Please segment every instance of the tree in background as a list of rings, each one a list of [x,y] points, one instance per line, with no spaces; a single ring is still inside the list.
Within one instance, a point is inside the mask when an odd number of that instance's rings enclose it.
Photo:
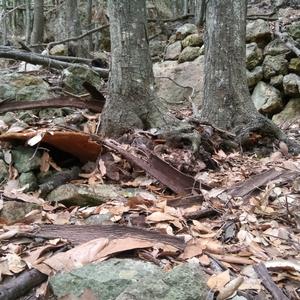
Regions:
[[[37,44],[42,42],[43,41],[44,29],[44,0],[34,0],[34,17],[32,34],[31,39],[31,43],[33,44]]]

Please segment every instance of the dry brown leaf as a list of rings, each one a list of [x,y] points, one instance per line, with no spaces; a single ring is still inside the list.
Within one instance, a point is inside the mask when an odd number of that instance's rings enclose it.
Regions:
[[[78,297],[72,294],[66,295],[62,297],[59,298],[59,300],[98,300],[99,298],[95,296],[94,292],[90,289],[86,288],[83,293],[79,296]]]
[[[167,221],[175,221],[176,219],[176,218],[168,214],[161,212],[155,212],[150,215],[146,217],[146,221],[150,223],[164,222]]]
[[[26,194],[17,190],[6,191],[6,189],[3,193],[4,196],[11,199],[15,199],[20,200],[24,202],[37,204],[39,205],[43,205],[45,201],[43,199],[32,195]]]
[[[243,281],[243,282],[239,287],[238,289],[241,290],[255,290],[259,292],[262,288],[261,281],[260,279],[250,278],[248,278]]]
[[[211,266],[210,265],[211,261],[209,257],[208,256],[204,254],[205,255],[202,255],[198,258],[201,265],[205,267]]]
[[[250,265],[254,263],[255,262],[251,260],[243,257],[231,255],[221,255],[213,254],[213,257],[219,260],[229,263],[245,265]]]
[[[227,270],[223,272],[215,275],[215,274],[210,277],[207,282],[208,287],[213,290],[217,290],[218,291],[224,288],[224,287],[230,280],[230,275],[229,270]]]
[[[45,173],[49,171],[50,167],[50,156],[48,152],[46,151],[44,151],[41,158],[40,169],[40,171]]]
[[[276,259],[278,260],[274,260],[265,262],[264,263],[267,269],[274,270],[283,270],[296,271],[300,273],[300,265],[299,261],[286,260],[280,259]]]
[[[217,300],[222,300],[226,299],[234,294],[242,283],[243,283],[244,280],[242,276],[238,277],[229,282],[223,289],[219,291],[219,293],[217,297]]]
[[[192,240],[188,242],[186,247],[185,247],[184,251],[180,256],[181,259],[188,259],[197,256],[201,255],[203,251],[202,245],[201,241],[197,240]]]

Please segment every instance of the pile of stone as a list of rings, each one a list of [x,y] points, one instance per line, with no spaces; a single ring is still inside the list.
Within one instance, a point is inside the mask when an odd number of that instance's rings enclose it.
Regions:
[[[276,124],[280,123],[300,116],[300,59],[283,43],[279,39],[275,37],[271,29],[271,24],[265,20],[257,19],[247,23],[246,43],[246,60],[248,85],[252,95],[252,99],[256,107],[261,113],[271,117]],[[193,61],[204,54],[203,38],[203,34],[198,32],[197,27],[193,24],[185,24],[177,29],[176,33],[170,37],[168,46],[167,46],[164,59],[167,61],[176,61],[180,64],[189,61]],[[300,22],[295,22],[287,26],[288,33],[295,41],[300,40]]]

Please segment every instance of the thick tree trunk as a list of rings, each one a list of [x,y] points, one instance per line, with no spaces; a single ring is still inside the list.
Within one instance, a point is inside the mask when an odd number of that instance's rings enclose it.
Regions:
[[[154,78],[147,36],[146,23],[146,9],[145,0],[108,0],[108,8],[110,20],[110,26],[112,57],[110,81],[110,96],[106,104],[102,117],[101,134],[108,136],[117,136],[131,129],[138,128],[145,128],[164,122],[154,90]]]
[[[34,16],[33,29],[31,39],[31,43],[33,44],[37,44],[42,42],[43,41],[44,27],[44,0],[34,0]]]

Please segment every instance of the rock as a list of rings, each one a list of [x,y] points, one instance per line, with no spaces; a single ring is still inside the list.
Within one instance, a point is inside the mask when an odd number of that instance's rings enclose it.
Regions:
[[[8,168],[5,162],[1,159],[0,160],[0,182],[2,183],[8,179]]]
[[[33,210],[41,208],[36,204],[19,201],[6,201],[3,203],[3,207],[1,211],[0,209],[0,218],[2,223],[7,224],[12,224],[21,221],[27,214]]]
[[[254,87],[257,83],[263,79],[263,70],[261,66],[257,66],[251,71],[246,70],[247,77],[247,81],[248,87]]]
[[[85,224],[88,225],[103,225],[110,224],[112,223],[111,219],[113,216],[112,214],[108,212],[108,213],[93,215],[90,216],[84,220]]]
[[[182,48],[181,42],[180,41],[176,41],[176,42],[167,46],[165,57],[165,60],[177,60],[181,52]]]
[[[282,110],[283,106],[283,102],[281,96],[280,91],[275,88],[272,86],[262,81],[260,81],[256,86],[252,94],[252,99],[257,110],[262,113],[267,114],[273,114],[277,113]]]
[[[194,24],[187,23],[178,28],[176,32],[176,39],[178,40],[182,40],[187,36],[191,34],[197,33],[197,26]]]
[[[300,74],[300,59],[298,56],[297,58],[293,58],[291,59],[288,67],[291,72],[298,74]]]
[[[268,43],[271,39],[272,35],[268,22],[261,19],[256,19],[258,20],[254,20],[247,23],[246,32],[246,41],[249,42],[255,42],[259,44],[264,44]]]
[[[56,45],[50,49],[49,53],[51,54],[49,55],[63,55],[63,56],[68,54],[68,49],[66,45],[64,44],[58,44],[60,45]]]
[[[193,47],[198,46],[202,46],[203,44],[203,37],[196,33],[194,34],[188,35],[182,42],[183,49],[184,48],[189,46]]]
[[[189,104],[187,100],[194,89],[195,93],[193,99],[194,105],[197,107],[201,105],[202,101],[202,96],[204,81],[204,56],[200,56],[192,62],[186,62],[179,64],[174,61],[165,61],[161,63],[154,63],[153,68],[157,89],[158,97],[164,100],[166,104],[171,104],[174,108],[174,105],[186,107],[187,104]],[[172,80],[173,80],[180,85],[175,84]],[[189,88],[182,88],[184,87],[191,87]]]
[[[150,54],[151,52],[151,57],[155,57],[160,58],[163,56],[166,45],[166,41],[152,40],[149,42]]]
[[[299,119],[300,117],[300,98],[293,98],[295,99],[290,99],[289,101],[284,108],[280,113],[273,116],[272,119],[275,124],[280,124],[287,121],[291,121],[294,119]]]
[[[200,56],[200,47],[193,47],[187,46],[189,47],[184,48],[182,52],[180,54],[178,60],[179,63],[182,63],[188,61],[192,61],[198,57]]]
[[[51,202],[61,203],[67,206],[77,205],[81,206],[85,206],[98,205],[109,200],[118,199],[122,197],[121,192],[116,186],[112,185],[101,184],[89,186],[87,185],[82,185],[64,184],[55,189],[48,194],[47,200]]]
[[[276,75],[282,74],[283,75],[287,74],[288,72],[288,61],[281,55],[273,56],[267,55],[264,60],[263,63],[263,70],[265,79],[267,79],[267,80]]]
[[[39,168],[40,167],[41,159],[41,153],[32,148],[20,146],[15,148],[12,151],[12,161],[15,167],[19,173],[23,173],[35,170]]]
[[[296,22],[295,22],[288,26],[287,25],[287,29],[289,33],[293,38],[297,40],[300,39],[300,21]]]
[[[85,81],[89,83],[99,90],[103,87],[103,80],[98,73],[89,67],[88,66],[80,65],[75,65],[63,70],[63,82],[67,89],[72,91],[74,93],[86,93],[86,91],[83,87],[82,85]]]
[[[264,49],[264,53],[262,53],[266,56],[267,55],[271,55],[273,56],[282,54],[285,55],[289,54],[291,52],[289,48],[282,42],[278,39],[273,39]]]
[[[262,60],[263,59],[262,50],[259,48],[258,48],[257,44],[253,42],[254,43],[247,44],[246,47],[246,67],[250,70],[251,70],[257,66]]]
[[[270,81],[270,85],[275,86],[273,87],[281,88],[283,83],[283,77],[285,76],[281,75],[276,75],[278,76],[271,77]]]
[[[28,100],[40,100],[50,98],[54,95],[51,93],[49,85],[45,81],[40,78],[29,75],[16,73],[10,73],[12,74],[0,75],[0,99],[9,100],[27,101]]]
[[[200,55],[204,55],[205,53],[205,45],[202,45],[200,49]]]
[[[93,299],[110,300],[127,300],[131,299],[146,300],[202,300],[206,299],[208,291],[206,285],[206,276],[199,266],[191,263],[187,263],[177,266],[172,271],[164,272],[160,267],[148,262],[130,259],[110,259],[101,263],[88,265],[74,270],[70,273],[60,274],[54,276],[50,278],[50,284],[55,296],[59,298],[69,295],[73,298],[80,297],[87,288],[91,290],[94,295]]]
[[[19,178],[20,186],[23,187],[27,186],[26,187],[23,191],[24,192],[28,192],[37,190],[38,186],[37,181],[37,179],[33,172],[25,172],[27,173],[22,173]]]
[[[283,77],[283,85],[284,93],[287,95],[299,95],[300,93],[300,78],[298,75],[291,73]]]

